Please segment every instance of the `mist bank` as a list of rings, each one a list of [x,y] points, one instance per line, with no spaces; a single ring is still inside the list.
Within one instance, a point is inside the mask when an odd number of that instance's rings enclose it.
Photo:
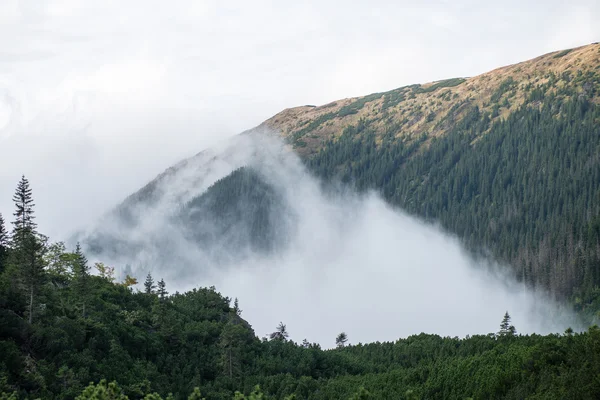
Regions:
[[[390,207],[374,193],[358,194],[347,188],[322,188],[321,183],[309,174],[300,160],[272,132],[251,131],[175,165],[128,199],[81,237],[94,258],[116,266],[118,274],[131,273],[141,281],[149,271],[156,279],[165,278],[171,292],[213,285],[226,296],[239,298],[244,318],[251,322],[258,336],[267,336],[281,320],[286,324],[293,340],[318,342],[327,347],[332,346],[336,335],[344,330],[352,343],[391,340],[422,332],[451,336],[482,334],[497,331],[504,312],[509,312],[519,333],[563,332],[567,327],[581,328],[577,318],[542,294],[532,292],[502,272],[506,269],[491,261],[473,260],[456,239],[433,226]],[[240,175],[240,168],[250,171],[249,178],[231,178]]]

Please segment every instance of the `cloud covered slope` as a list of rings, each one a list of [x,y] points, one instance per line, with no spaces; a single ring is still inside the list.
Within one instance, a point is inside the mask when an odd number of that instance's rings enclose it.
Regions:
[[[257,131],[239,136],[216,149],[204,152],[171,168],[125,202],[87,234],[85,242],[96,257],[121,267],[129,263],[139,279],[149,271],[157,278],[164,277],[172,291],[214,285],[226,295],[239,297],[244,317],[251,322],[258,335],[267,335],[280,320],[286,323],[294,340],[308,339],[329,346],[338,332],[347,331],[352,342],[393,339],[422,331],[454,336],[495,331],[504,312],[509,309],[519,332],[561,331],[577,322],[561,312],[557,306],[500,273],[491,263],[471,260],[456,240],[436,228],[391,208],[375,194],[357,194],[348,190],[325,189],[307,171],[298,157],[270,134]],[[226,192],[237,200],[227,200]]]

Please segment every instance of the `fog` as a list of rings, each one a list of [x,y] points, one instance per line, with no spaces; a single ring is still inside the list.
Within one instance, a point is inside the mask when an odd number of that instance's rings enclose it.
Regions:
[[[319,181],[310,175],[298,158],[270,132],[255,132],[234,138],[179,164],[158,179],[152,200],[144,203],[128,202],[128,206],[140,221],[126,229],[115,216],[107,216],[96,228],[121,240],[134,242],[141,249],[133,259],[103,260],[115,263],[121,274],[125,263],[133,265],[133,273],[141,282],[149,270],[156,279],[165,278],[169,292],[214,285],[223,295],[239,299],[243,317],[249,321],[258,336],[267,336],[281,320],[287,325],[292,340],[301,342],[304,338],[330,348],[337,334],[345,330],[351,343],[391,340],[422,332],[453,336],[484,334],[497,331],[505,311],[509,312],[519,333],[563,332],[568,326],[579,328],[576,319],[541,294],[532,293],[504,273],[508,268],[489,261],[474,261],[464,250],[457,239],[439,229],[390,207],[374,193],[359,194],[347,189],[324,190]],[[258,170],[284,199],[288,213],[275,217],[287,219],[284,244],[271,253],[245,252],[228,262],[214,257],[215,248],[203,248],[187,240],[182,228],[172,223],[170,217],[180,206],[204,191],[217,180],[244,164]],[[169,242],[169,257],[173,262],[166,266],[156,261],[165,258],[156,252],[168,251],[155,245],[164,240]]]

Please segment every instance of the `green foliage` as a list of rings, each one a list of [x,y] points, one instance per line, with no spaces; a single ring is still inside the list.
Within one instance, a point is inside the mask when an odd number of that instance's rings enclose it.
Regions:
[[[505,93],[510,90],[517,85],[516,84],[516,83],[512,77],[508,77],[503,81],[501,83],[491,96],[490,101],[493,103],[497,103],[504,94]]]
[[[296,141],[307,133],[313,131],[326,122],[334,118],[338,114],[334,113],[325,113],[316,118],[308,123],[305,127],[295,133],[292,139],[294,141]]]
[[[0,274],[5,270],[6,266],[9,247],[9,239],[4,220],[0,212]]]
[[[463,78],[450,78],[452,79],[443,80],[436,83],[424,89],[421,85],[418,85],[412,90],[416,93],[429,93],[441,88],[458,86],[467,80]]]
[[[371,399],[372,397],[370,393],[365,388],[361,386],[358,392],[351,396],[350,399],[351,400],[364,400]]]
[[[494,257],[513,266],[515,276],[529,285],[545,289],[560,299],[579,298],[579,309],[593,313],[599,298],[595,288],[600,287],[600,253],[597,248],[600,238],[600,157],[600,107],[571,87],[564,87],[551,94],[549,85],[531,89],[528,101],[505,119],[491,123],[490,115],[466,104],[467,110],[460,119],[449,121],[451,130],[443,136],[429,139],[427,146],[421,147],[421,138],[397,139],[393,135],[399,128],[390,127],[379,146],[368,122],[348,127],[337,140],[327,142],[319,152],[307,160],[308,167],[326,181],[338,180],[352,185],[359,190],[377,190],[388,202],[422,218],[440,223],[445,229],[458,235],[474,253],[491,251]],[[507,80],[504,88],[511,87]]]
[[[236,170],[226,177],[216,182],[203,194],[193,199],[182,209],[178,222],[192,233],[193,239],[198,243],[204,244],[208,247],[218,247],[214,241],[222,240],[220,244],[225,253],[246,243],[250,243],[251,250],[266,252],[279,245],[283,239],[278,233],[283,227],[284,222],[275,217],[284,214],[287,210],[281,194],[257,171],[251,168],[242,167]]]
[[[506,312],[498,333],[461,339],[422,334],[390,342],[339,346],[325,351],[317,344],[290,341],[286,326],[282,322],[269,340],[259,340],[240,314],[239,306],[210,287],[168,295],[164,280],[159,281],[157,295],[142,294],[131,287],[136,278],[130,275],[124,284],[116,284],[110,268],[98,263],[99,276],[91,275],[81,248],[69,254],[62,243],[48,244],[33,222],[33,203],[28,183],[23,177],[17,192],[15,228],[12,241],[3,246],[8,262],[0,272],[0,399],[163,399],[310,399],[417,398],[477,399],[600,398],[600,329],[594,326],[585,332],[565,331],[565,335],[517,335]],[[498,258],[514,263],[516,275],[529,284],[550,289],[558,298],[572,296],[579,312],[595,314],[600,308],[600,202],[600,108],[582,93],[562,88],[550,94],[546,86],[531,89],[528,101],[505,120],[492,123],[490,116],[472,105],[446,136],[429,140],[425,137],[397,140],[398,126],[389,126],[379,144],[366,120],[357,121],[306,163],[325,180],[340,180],[363,190],[378,188],[387,200],[427,219],[441,221],[444,227],[460,235],[472,250],[490,248]],[[256,232],[267,232],[271,210],[276,203],[267,183],[253,171],[242,169],[215,186],[206,197],[193,199],[181,216],[201,219],[194,209],[239,217],[236,197],[256,206]],[[400,91],[383,95],[388,105],[405,92]],[[591,76],[561,77],[586,84]]]
[[[356,114],[359,110],[363,108],[365,104],[376,100],[381,98],[385,94],[381,93],[373,93],[373,94],[362,97],[353,102],[348,105],[341,107],[339,111],[337,112],[337,116],[342,117],[353,114]]]
[[[555,58],[560,58],[570,53],[573,49],[568,49],[561,51],[552,57]]]
[[[106,380],[101,380],[97,385],[91,384],[84,390],[82,394],[76,397],[76,400],[126,400],[129,398],[121,392],[123,391],[118,387],[116,382],[107,383]]]

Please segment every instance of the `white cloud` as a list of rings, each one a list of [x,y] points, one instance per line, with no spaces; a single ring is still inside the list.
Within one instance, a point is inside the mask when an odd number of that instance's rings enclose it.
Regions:
[[[496,332],[505,311],[509,311],[519,332],[524,333],[562,332],[569,326],[579,329],[576,318],[542,295],[533,293],[500,271],[507,271],[483,259],[477,262],[469,257],[457,241],[436,228],[392,209],[375,195],[359,196],[351,192],[335,195],[322,193],[318,182],[308,174],[294,154],[282,154],[280,143],[266,140],[264,135],[253,140],[249,135],[224,143],[214,150],[188,160],[157,185],[159,194],[149,206],[137,204],[131,210],[142,218],[135,227],[126,228],[107,219],[98,224],[99,230],[123,239],[127,248],[141,244],[138,254],[112,259],[105,253],[98,257],[121,272],[125,264],[133,265],[133,276],[143,277],[150,271],[156,279],[164,278],[171,292],[213,285],[224,295],[239,298],[244,317],[251,323],[259,336],[268,335],[281,320],[287,324],[292,339],[299,342],[306,338],[332,348],[336,334],[346,331],[352,343],[391,340],[423,332],[452,336]],[[179,207],[205,191],[211,184],[242,165],[249,165],[259,171],[283,198],[288,212],[284,214],[275,213],[272,218],[290,223],[278,225],[278,237],[288,239],[270,255],[253,253],[231,262],[213,257],[221,245],[201,245],[186,238],[185,228],[170,219]],[[245,242],[235,242],[239,249],[245,249]],[[162,260],[178,260],[165,265]]]

